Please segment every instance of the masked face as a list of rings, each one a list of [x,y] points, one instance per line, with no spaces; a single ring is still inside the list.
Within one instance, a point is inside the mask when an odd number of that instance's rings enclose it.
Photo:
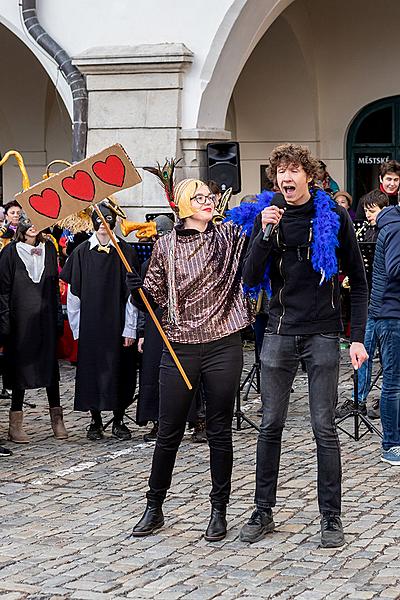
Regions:
[[[24,215],[20,217],[18,224],[18,226],[21,232],[24,233],[29,230],[32,226],[32,223],[29,218]]]
[[[156,224],[157,233],[157,237],[161,237],[172,231],[174,224],[170,218],[164,215],[160,215],[153,220]]]
[[[102,204],[98,204],[100,211],[104,217],[111,230],[115,229],[116,221],[116,214],[107,207]],[[92,220],[94,229],[96,232],[100,230],[106,232],[105,228],[99,216],[95,210],[92,215]]]
[[[24,215],[19,219],[17,233],[22,233],[26,242],[30,238],[36,238],[39,232],[32,223],[29,218]]]

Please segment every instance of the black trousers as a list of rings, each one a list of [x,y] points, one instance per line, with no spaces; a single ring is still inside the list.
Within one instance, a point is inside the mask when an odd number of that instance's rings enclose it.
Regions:
[[[172,475],[178,448],[183,438],[188,412],[201,377],[205,395],[206,415],[206,430],[210,452],[210,463],[212,486],[210,497],[213,505],[225,505],[229,502],[233,458],[232,437],[232,421],[235,396],[240,380],[243,363],[243,355],[240,333],[235,333],[218,340],[202,344],[193,344],[173,343],[172,345],[193,387],[192,391],[188,389],[172,359],[170,354],[164,347],[160,367],[160,406],[159,429],[154,453],[147,497],[150,503],[162,504],[171,483]]]
[[[49,406],[51,408],[60,407],[60,392],[59,383],[58,381],[54,384],[46,388]],[[23,403],[25,394],[25,390],[17,389],[12,389],[11,410],[12,412],[17,411],[23,411]]]
[[[300,361],[304,359],[308,378],[310,416],[317,449],[317,464],[318,468],[317,481],[319,509],[321,513],[341,514],[341,482],[342,476],[340,448],[335,421],[340,353],[339,335],[334,333],[297,336],[275,334],[267,331],[265,335],[261,356],[261,382],[263,402],[263,417],[257,445],[257,461],[255,502],[258,508],[275,507],[282,440],[282,434],[288,411],[290,392]]]

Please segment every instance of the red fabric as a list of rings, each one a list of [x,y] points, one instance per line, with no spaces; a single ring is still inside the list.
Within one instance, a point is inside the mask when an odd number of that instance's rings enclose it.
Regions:
[[[74,340],[69,324],[66,319],[64,322],[64,332],[62,336],[58,341],[57,354],[59,359],[63,359],[67,360],[72,363],[76,363],[77,359],[77,354],[78,344],[77,340]]]
[[[77,361],[77,356],[78,342],[74,340],[70,326],[68,320],[64,320],[64,329],[62,337],[58,340],[57,353],[59,359],[64,359],[74,363]],[[61,305],[66,306],[67,302],[67,295],[68,285],[61,280],[59,280],[60,288]]]
[[[393,194],[388,194],[385,190],[382,183],[381,182],[379,188],[381,192],[385,193],[388,197],[389,198],[397,198],[398,194],[398,192],[396,192]]]

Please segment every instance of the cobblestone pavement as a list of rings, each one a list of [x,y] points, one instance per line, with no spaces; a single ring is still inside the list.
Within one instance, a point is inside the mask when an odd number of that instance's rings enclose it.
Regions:
[[[344,521],[347,543],[342,549],[319,549],[319,518],[317,513],[315,451],[309,424],[305,376],[300,372],[296,378],[284,440],[275,520],[278,528],[264,540],[250,546],[238,541],[239,529],[251,512],[254,487],[256,432],[250,428],[234,432],[235,456],[232,499],[228,513],[229,533],[224,541],[212,544],[204,541],[203,534],[209,515],[208,446],[193,444],[187,434],[178,455],[172,489],[165,504],[166,525],[157,535],[142,539],[128,539],[130,529],[142,512],[153,445],[142,443],[144,430],[135,427],[131,442],[120,442],[109,437],[100,443],[86,441],[87,415],[72,412],[74,368],[62,366],[63,401],[70,438],[66,443],[52,438],[43,391],[29,393],[27,399],[36,402],[39,407],[26,410],[26,427],[32,442],[24,447],[13,444],[14,457],[1,461],[0,494],[1,522],[0,573],[0,599],[70,599],[145,598],[205,600],[216,598],[223,600],[272,598],[333,599],[400,598],[400,470],[380,462],[379,439],[369,434],[357,443],[341,433],[344,477]],[[351,389],[350,371],[346,362],[342,367],[340,396],[349,397]],[[253,392],[245,406],[247,415],[256,420],[260,401]],[[0,437],[6,438],[8,406],[0,400]],[[246,352],[247,363],[251,363],[252,353]]]

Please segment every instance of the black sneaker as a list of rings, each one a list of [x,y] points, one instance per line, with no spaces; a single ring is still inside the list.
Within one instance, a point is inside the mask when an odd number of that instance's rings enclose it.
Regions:
[[[247,523],[242,528],[240,532],[240,541],[245,542],[253,543],[262,539],[268,533],[274,530],[275,526],[271,509],[267,509],[263,510],[259,509],[255,509]]]
[[[0,458],[4,458],[12,456],[12,451],[7,448],[0,446]]]
[[[335,411],[335,419],[339,419],[346,416],[355,410],[355,402],[351,399],[347,399],[343,404],[337,407]],[[366,416],[367,414],[366,403],[359,403],[359,410],[362,415]]]
[[[91,440],[92,441],[96,441],[100,440],[104,438],[104,431],[102,423],[96,423],[93,419],[90,424],[87,428],[87,439]]]
[[[380,403],[379,398],[372,403],[372,406],[367,409],[367,415],[371,420],[376,419],[380,419]]]
[[[0,399],[11,399],[11,394],[6,390],[8,389],[3,388],[0,393]]]
[[[321,519],[321,546],[325,548],[330,548],[341,547],[345,542],[342,523],[339,516],[331,513],[323,513]]]
[[[112,435],[122,441],[130,440],[132,436],[131,432],[128,428],[123,421],[121,422],[114,422],[112,428]]]
[[[146,442],[151,442],[156,441],[159,427],[158,422],[154,422],[153,427],[148,433],[144,434],[143,439]]]

